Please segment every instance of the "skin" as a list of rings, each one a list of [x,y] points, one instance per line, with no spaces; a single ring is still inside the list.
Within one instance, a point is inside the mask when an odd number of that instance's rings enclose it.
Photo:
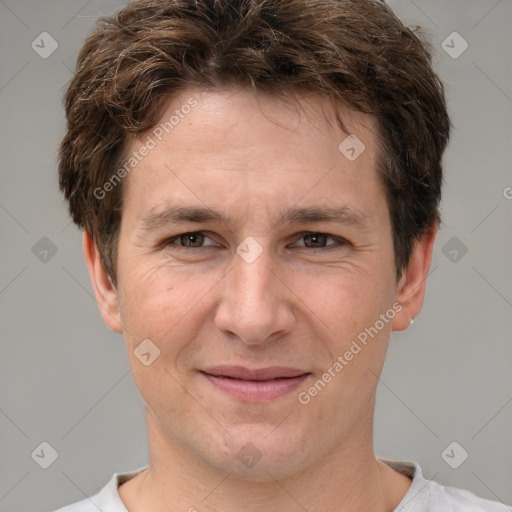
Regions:
[[[124,179],[124,201],[118,253],[117,290],[102,268],[97,248],[90,236],[84,233],[84,252],[103,320],[112,330],[124,334],[129,361],[137,387],[146,404],[150,468],[118,488],[127,510],[210,511],[266,511],[393,511],[410,487],[411,481],[374,457],[373,420],[376,390],[391,331],[405,330],[421,310],[437,227],[430,230],[416,243],[410,263],[397,283],[389,213],[384,191],[375,172],[378,151],[374,119],[342,107],[340,111],[347,130],[366,144],[364,152],[351,162],[337,148],[347,136],[334,122],[332,104],[318,94],[288,102],[245,90],[203,91],[191,88],[174,97],[161,116],[164,122],[192,96],[199,102]],[[312,374],[296,391],[270,401],[246,402],[221,392],[197,371],[220,364],[251,367],[286,366],[302,369]],[[360,333],[398,302],[402,310],[305,406],[296,397],[317,381],[339,355],[343,355]],[[163,225],[155,230],[142,230],[142,219],[167,205],[196,205],[217,209],[232,217],[228,225],[214,221]],[[286,208],[346,206],[367,216],[366,226],[323,222],[276,224],[276,216]],[[150,339],[160,349],[160,356],[147,367],[133,353],[143,339]],[[259,258],[248,264],[235,250],[250,235],[263,248]],[[262,458],[250,468],[237,455],[246,443],[254,444]],[[204,231],[192,250],[178,234]],[[129,151],[139,149],[149,133],[130,142]],[[300,237],[302,231],[329,234],[327,238]]]

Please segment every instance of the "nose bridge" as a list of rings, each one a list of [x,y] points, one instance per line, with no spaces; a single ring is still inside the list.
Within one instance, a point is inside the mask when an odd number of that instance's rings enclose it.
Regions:
[[[216,317],[217,328],[235,334],[247,343],[255,344],[262,343],[275,332],[287,329],[290,325],[291,313],[288,309],[285,291],[282,284],[271,269],[273,268],[273,258],[270,250],[263,241],[256,242],[252,237],[248,237],[237,248],[237,252],[234,257],[232,270],[228,273],[223,289],[221,301]]]
[[[275,278],[274,274],[270,271],[272,260],[269,249],[263,247],[262,243],[257,245],[250,240],[241,244],[237,249],[237,257],[234,258],[234,266],[232,278],[235,282],[234,290],[236,290],[241,306],[248,305],[252,302],[254,302],[253,306],[257,306],[261,303],[269,303],[272,299],[272,294],[270,290],[272,282]]]

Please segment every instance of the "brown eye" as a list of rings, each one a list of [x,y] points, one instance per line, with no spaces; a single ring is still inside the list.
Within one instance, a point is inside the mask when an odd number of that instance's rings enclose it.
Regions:
[[[329,243],[331,244],[326,243],[328,239],[334,240],[332,236],[324,233],[308,232],[299,234],[299,240],[304,240],[304,244],[301,246],[308,248],[321,248],[328,247],[335,244]]]
[[[306,247],[310,243],[314,247],[321,247],[325,246],[326,241],[329,237],[327,235],[320,233],[311,233],[313,234],[308,234],[303,237],[306,242]]]
[[[179,236],[179,240],[184,246],[189,247],[200,247],[205,238],[203,234],[201,233],[187,233]]]
[[[165,245],[170,246],[178,246],[175,248],[200,248],[210,246],[214,246],[214,243],[205,243],[205,240],[212,240],[202,232],[188,232],[176,236],[169,239],[165,242]]]

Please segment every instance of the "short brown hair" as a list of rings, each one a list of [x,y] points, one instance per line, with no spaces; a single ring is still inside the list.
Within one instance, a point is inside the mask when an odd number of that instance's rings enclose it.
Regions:
[[[414,243],[425,231],[440,222],[439,205],[441,197],[442,171],[441,159],[448,142],[451,123],[447,112],[443,86],[432,68],[430,51],[420,32],[406,27],[382,0],[138,0],[131,3],[111,17],[101,17],[79,53],[76,72],[67,89],[65,97],[67,132],[61,143],[59,158],[59,183],[74,222],[90,233],[97,243],[105,269],[115,285],[117,252],[122,203],[122,182],[101,199],[94,192],[111,178],[122,161],[124,149],[130,137],[152,128],[160,118],[165,101],[179,90],[192,86],[221,89],[229,86],[246,87],[280,96],[289,91],[318,92],[358,111],[376,116],[381,150],[377,173],[385,186],[392,227],[397,279],[408,264]]]

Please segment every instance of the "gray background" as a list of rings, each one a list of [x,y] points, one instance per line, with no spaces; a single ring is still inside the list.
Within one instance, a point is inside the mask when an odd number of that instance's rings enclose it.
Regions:
[[[65,204],[57,189],[56,154],[65,127],[61,98],[83,40],[97,16],[109,14],[122,5],[122,1],[78,0],[59,1],[0,0],[0,82],[1,154],[0,220],[1,240],[0,293],[1,340],[0,373],[0,511],[47,511],[95,493],[117,472],[135,469],[148,463],[144,409],[129,370],[122,336],[109,331],[99,315],[82,252],[80,231],[69,222]],[[426,476],[444,484],[466,488],[484,497],[512,504],[512,341],[512,241],[511,237],[512,205],[512,145],[511,0],[395,1],[388,2],[406,24],[423,26],[435,49],[435,66],[446,85],[454,132],[445,160],[444,219],[438,238],[424,308],[412,327],[403,333],[394,333],[378,392],[375,438],[377,455],[419,462]],[[58,459],[47,469],[42,469],[30,455],[45,440],[58,452]],[[440,455],[455,440],[470,456],[458,469],[452,469]],[[456,30],[470,45],[457,59],[447,55],[441,43]],[[45,30],[59,43],[56,52],[44,59],[30,45]],[[452,53],[462,48],[460,40],[448,38]],[[49,246],[43,237],[50,239],[57,252],[40,252]],[[456,462],[463,452],[458,446],[450,454]]]

